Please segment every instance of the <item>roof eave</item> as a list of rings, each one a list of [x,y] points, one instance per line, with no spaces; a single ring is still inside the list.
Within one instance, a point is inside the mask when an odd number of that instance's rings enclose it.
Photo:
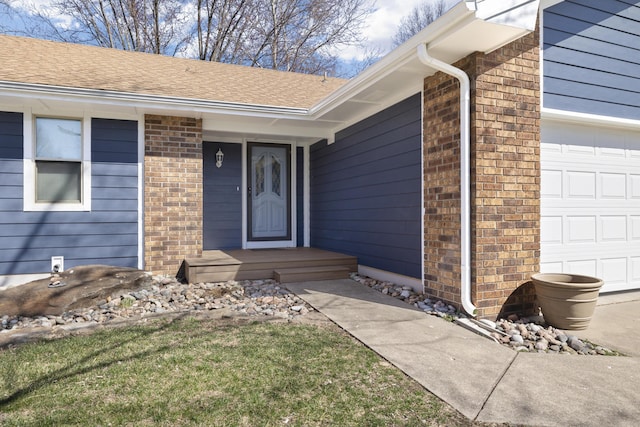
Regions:
[[[417,45],[428,44],[433,54],[450,63],[454,62],[476,51],[490,52],[535,30],[539,4],[539,0],[505,0],[489,2],[485,0],[480,2],[474,1],[461,1],[445,14],[370,67],[309,109],[309,113],[316,118],[321,118],[351,101],[366,91],[370,91],[377,85],[383,86],[383,80],[388,80],[396,73],[403,76],[394,88],[394,92],[412,95],[411,91],[421,87],[422,79],[436,72],[419,63],[416,53]],[[410,71],[419,82],[405,79],[406,71]],[[354,120],[367,114],[353,114]],[[483,37],[470,37],[468,35],[481,33]],[[345,126],[354,122],[346,120]],[[364,104],[361,108],[368,109]]]
[[[474,13],[462,2],[455,6],[451,10],[385,56],[328,96],[311,107],[310,114],[320,115],[342,101],[360,92],[401,67],[415,56],[415,47],[419,42],[423,43],[427,40],[433,39],[464,21],[474,17]]]
[[[123,92],[58,86],[7,81],[0,81],[0,94],[21,97],[30,97],[36,92],[40,98],[56,100],[81,100],[99,104],[107,104],[112,105],[116,104],[143,109],[161,109],[182,110],[201,113],[219,113],[249,115],[259,115],[264,117],[281,118],[308,118],[308,108],[273,106],[235,102],[215,101],[200,99]]]

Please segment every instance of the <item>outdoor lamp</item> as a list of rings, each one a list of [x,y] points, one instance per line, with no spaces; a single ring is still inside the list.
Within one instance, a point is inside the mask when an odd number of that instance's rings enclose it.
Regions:
[[[217,168],[220,168],[222,166],[223,162],[224,154],[221,150],[220,147],[216,154],[216,164]]]

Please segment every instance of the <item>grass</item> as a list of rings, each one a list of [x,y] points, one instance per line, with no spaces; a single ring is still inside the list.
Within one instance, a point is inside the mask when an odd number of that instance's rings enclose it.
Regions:
[[[280,425],[333,426],[364,425],[368,426],[471,425],[473,424],[374,353],[336,328],[278,323],[223,324],[210,320],[188,318],[120,329],[108,329],[88,335],[34,343],[0,351],[0,426],[135,425],[276,426]]]

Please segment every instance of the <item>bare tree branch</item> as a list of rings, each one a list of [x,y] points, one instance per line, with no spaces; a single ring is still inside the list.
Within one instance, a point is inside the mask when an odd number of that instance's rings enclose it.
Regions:
[[[39,18],[32,34],[62,41],[91,44],[120,49],[171,55],[182,53],[201,59],[307,73],[335,72],[337,60],[334,51],[343,46],[356,45],[361,42],[361,30],[371,10],[371,0],[53,0],[52,9],[31,11]]]
[[[183,49],[188,40],[187,35],[183,34],[182,28],[185,24],[185,19],[181,14],[186,0],[55,0],[50,10],[32,10],[32,15],[37,18],[37,23],[32,25],[34,34],[47,38],[68,42],[93,44],[113,48],[172,55]],[[65,17],[69,19],[70,23],[64,22]]]
[[[403,17],[393,38],[394,45],[397,46],[403,43],[419,32],[446,12],[450,7],[447,0],[427,0],[414,7],[409,14]]]

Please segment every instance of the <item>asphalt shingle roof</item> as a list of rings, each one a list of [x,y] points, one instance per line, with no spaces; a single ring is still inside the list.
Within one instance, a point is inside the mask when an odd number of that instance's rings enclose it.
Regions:
[[[150,54],[75,44],[55,42],[31,38],[0,35],[0,81],[17,82],[77,88],[104,90],[140,94],[281,107],[309,108],[344,84],[347,80],[310,75]]]

